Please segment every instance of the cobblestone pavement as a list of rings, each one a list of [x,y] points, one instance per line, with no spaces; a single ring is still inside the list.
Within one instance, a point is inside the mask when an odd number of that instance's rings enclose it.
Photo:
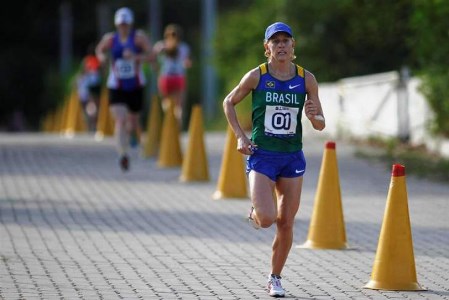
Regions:
[[[132,156],[130,172],[124,174],[119,169],[112,139],[96,142],[91,135],[80,135],[70,139],[48,134],[0,134],[0,299],[269,299],[265,287],[270,262],[271,246],[274,229],[254,230],[245,221],[250,205],[249,199],[211,199],[217,187],[225,138],[225,133],[208,133],[205,137],[210,181],[201,183],[179,181],[180,168],[159,168],[155,158],[142,159],[136,149]],[[337,154],[344,216],[349,250],[313,250],[296,247],[306,241],[322,157],[325,139],[306,137],[304,150],[308,161],[301,206],[295,226],[294,244],[283,273],[283,284],[289,299],[449,299],[449,185],[407,176],[408,199],[418,282],[428,291],[380,291],[362,288],[370,279],[389,187],[390,172],[381,165],[355,158],[353,146],[337,140]],[[185,150],[187,139],[183,134],[182,145]]]

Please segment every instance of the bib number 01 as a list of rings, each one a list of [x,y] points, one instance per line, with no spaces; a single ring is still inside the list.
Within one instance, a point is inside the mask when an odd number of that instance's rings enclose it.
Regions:
[[[265,133],[269,135],[280,136],[290,136],[296,134],[297,119],[299,108],[294,107],[278,106],[267,106],[266,108],[264,124],[265,126]]]

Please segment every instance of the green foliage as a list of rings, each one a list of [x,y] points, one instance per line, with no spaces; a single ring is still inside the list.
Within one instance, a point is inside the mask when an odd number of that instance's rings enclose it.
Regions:
[[[447,137],[449,137],[449,88],[448,84],[449,80],[449,70],[440,70],[432,69],[434,70],[427,69],[422,78],[422,84],[420,89],[427,99],[429,104],[435,113],[435,117],[431,128],[434,133]]]
[[[420,69],[446,69],[449,64],[449,57],[448,53],[449,49],[449,2],[442,0],[415,0],[413,13],[410,20],[410,24],[413,31],[408,41],[411,49]]]
[[[413,32],[412,38],[409,39],[410,48],[413,49],[417,62],[417,67],[423,80],[421,90],[426,97],[435,114],[435,118],[433,124],[433,130],[438,134],[449,137],[449,68],[448,70],[449,62],[449,1],[435,0],[428,1],[420,0],[415,0],[415,6],[414,13],[410,22]]]

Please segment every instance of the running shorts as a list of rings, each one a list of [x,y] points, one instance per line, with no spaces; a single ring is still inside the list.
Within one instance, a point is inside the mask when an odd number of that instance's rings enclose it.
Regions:
[[[259,149],[255,149],[252,155],[248,156],[246,166],[246,175],[252,170],[265,175],[275,182],[279,177],[290,178],[299,177],[304,175],[306,168],[306,161],[302,150],[295,152],[276,152]]]
[[[110,105],[117,104],[125,104],[130,111],[136,113],[141,111],[143,107],[143,88],[139,88],[134,90],[128,91],[113,89],[109,89],[109,97]]]
[[[184,91],[185,87],[185,76],[177,75],[169,75],[165,76],[161,76],[158,81],[158,85],[159,91],[160,92],[162,96],[167,96],[173,93],[180,92]]]

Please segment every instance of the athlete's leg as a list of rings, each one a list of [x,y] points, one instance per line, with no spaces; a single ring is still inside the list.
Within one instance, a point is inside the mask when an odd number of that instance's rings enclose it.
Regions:
[[[301,177],[291,178],[279,178],[276,184],[277,202],[278,211],[276,223],[276,232],[272,247],[272,274],[280,275],[285,264],[293,241],[293,228],[296,214],[299,208],[303,179],[302,175]]]
[[[127,118],[128,110],[125,104],[119,103],[110,105],[110,110],[114,119],[115,123],[115,129],[114,133],[116,141],[117,150],[120,156],[126,155],[128,148],[129,142],[129,138],[127,126]]]
[[[254,219],[257,224],[264,228],[266,228],[270,226],[276,221],[277,211],[273,195],[274,188],[275,186],[275,182],[265,175],[252,170],[248,175],[250,191],[252,203],[254,210],[251,217]]]
[[[181,91],[176,91],[171,94],[171,98],[173,99],[174,107],[174,113],[179,125],[182,126],[182,116],[183,108],[182,95]]]
[[[137,135],[136,136],[135,138],[139,139],[141,131],[140,124],[139,120],[140,114],[139,112],[134,112],[130,111],[128,114],[128,126],[127,124],[128,135],[133,134]],[[135,141],[138,143],[141,141]]]

